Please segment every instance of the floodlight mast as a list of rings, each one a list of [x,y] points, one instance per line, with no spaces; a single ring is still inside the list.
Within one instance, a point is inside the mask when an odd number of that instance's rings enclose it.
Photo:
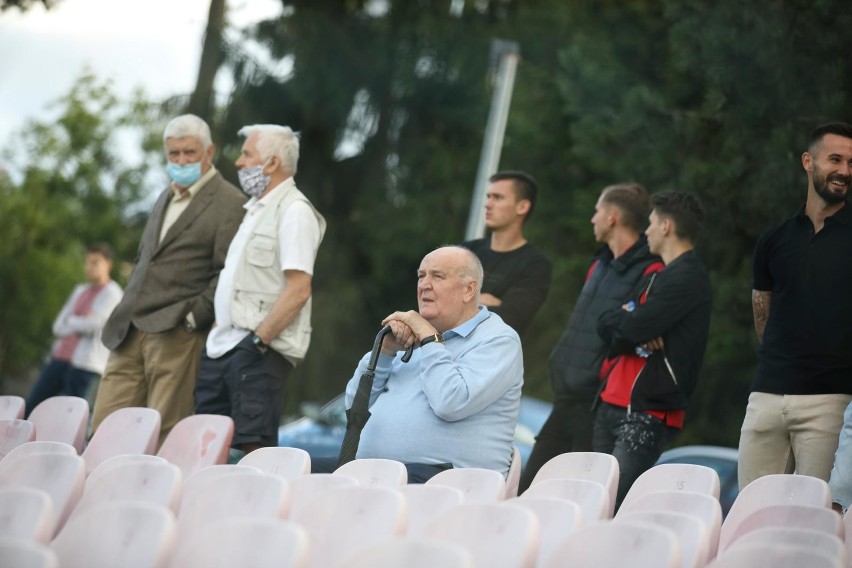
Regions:
[[[494,79],[495,85],[476,178],[465,236],[465,241],[483,237],[485,233],[484,200],[489,177],[497,171],[499,163],[518,62],[520,57],[518,43],[496,39],[492,41],[491,50],[492,70],[496,65],[497,69]]]

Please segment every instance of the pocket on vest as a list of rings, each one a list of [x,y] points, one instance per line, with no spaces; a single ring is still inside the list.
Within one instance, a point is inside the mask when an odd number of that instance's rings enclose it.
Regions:
[[[254,266],[263,267],[271,267],[275,259],[276,253],[275,247],[277,246],[275,239],[259,235],[255,235],[250,240],[247,247],[247,261]]]

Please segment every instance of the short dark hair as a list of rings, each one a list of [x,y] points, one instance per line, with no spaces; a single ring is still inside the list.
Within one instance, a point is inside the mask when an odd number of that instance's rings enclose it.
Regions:
[[[631,182],[607,186],[602,190],[601,197],[602,202],[616,207],[621,211],[623,224],[638,233],[643,231],[647,223],[647,218],[650,211],[650,198],[648,192],[641,184]]]
[[[532,214],[536,203],[537,193],[537,182],[533,177],[525,172],[518,170],[505,170],[493,174],[488,181],[492,183],[504,180],[512,180],[516,198],[520,200],[527,199],[530,203],[530,208],[525,218],[529,218]]]
[[[811,133],[808,149],[809,152],[814,152],[816,148],[821,142],[825,135],[832,134],[852,139],[852,125],[844,122],[833,122],[817,126]]]
[[[101,255],[105,258],[110,261],[114,261],[114,251],[112,247],[108,244],[104,242],[95,242],[88,245],[86,249],[86,254],[91,254],[96,253]]]
[[[676,237],[694,243],[704,223],[705,213],[702,203],[698,197],[689,193],[674,191],[655,193],[651,198],[651,204],[653,209],[659,217],[671,219],[674,223]]]

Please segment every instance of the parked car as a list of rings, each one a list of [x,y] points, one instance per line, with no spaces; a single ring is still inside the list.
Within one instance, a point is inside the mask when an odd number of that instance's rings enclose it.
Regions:
[[[313,457],[334,457],[338,456],[346,428],[346,418],[343,393],[322,406],[312,403],[305,403],[301,405],[302,416],[293,421],[280,426],[278,433],[278,446],[288,446],[304,449]],[[528,396],[522,396],[521,400],[518,423],[515,430],[514,445],[519,449],[523,464],[527,462],[537,434],[549,415],[552,407],[550,403]]]
[[[738,461],[738,453],[737,449],[719,446],[691,445],[671,449],[663,452],[656,464],[673,463],[695,464],[710,467],[718,473],[720,480],[720,500],[723,516],[726,516],[738,494],[738,481],[737,477]]]

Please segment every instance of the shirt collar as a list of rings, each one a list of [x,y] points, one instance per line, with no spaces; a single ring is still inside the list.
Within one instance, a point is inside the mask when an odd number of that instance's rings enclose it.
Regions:
[[[173,201],[176,201],[184,199],[192,199],[197,194],[201,187],[216,175],[217,171],[215,167],[211,164],[210,168],[196,182],[186,189],[181,190],[173,181],[170,186],[173,192]]]
[[[442,334],[443,338],[446,339],[456,336],[466,337],[481,323],[490,317],[490,313],[485,306],[479,306],[478,311],[474,316],[454,328],[447,331]]]
[[[244,209],[249,210],[255,205],[260,206],[265,206],[268,202],[268,197],[281,187],[282,187],[288,184],[294,185],[294,180],[292,176],[271,189],[263,198],[252,197],[243,205]]]

